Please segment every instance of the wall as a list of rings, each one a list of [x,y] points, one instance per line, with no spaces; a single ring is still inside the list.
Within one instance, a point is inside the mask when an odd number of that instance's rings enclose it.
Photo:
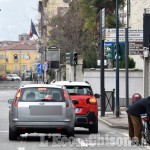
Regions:
[[[143,98],[143,71],[141,70],[129,70],[129,98],[131,99],[133,94],[137,92],[138,94],[139,92],[142,96]],[[91,85],[93,89],[94,93],[99,93],[100,95],[100,71],[98,68],[97,70],[93,69],[84,69],[84,73],[83,78],[84,81],[88,81]],[[114,69],[105,69],[105,90],[107,91],[111,91],[116,88],[116,70]],[[125,105],[126,99],[125,101],[126,93],[125,76],[125,70],[123,69],[121,70],[120,68],[120,85],[119,83],[120,89],[119,93],[120,101],[120,105],[125,106]]]
[[[130,7],[131,9],[129,21],[129,25],[131,28],[138,29],[143,29],[143,18],[144,8],[149,8],[150,4],[150,1],[140,0],[130,0],[131,4]]]

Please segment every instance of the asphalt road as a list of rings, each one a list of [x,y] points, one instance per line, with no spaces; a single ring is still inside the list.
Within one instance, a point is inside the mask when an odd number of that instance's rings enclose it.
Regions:
[[[29,135],[27,134],[22,135],[21,138],[16,141],[9,141],[8,136],[8,128],[9,124],[8,119],[9,103],[8,105],[7,100],[13,98],[20,83],[13,81],[15,82],[0,83],[0,136],[0,150],[9,150],[7,149],[14,150],[40,150],[45,149],[43,150],[56,149],[62,149],[69,150],[69,149],[73,150],[80,149],[80,150],[87,149],[92,149],[96,150],[100,149],[113,150],[111,149],[118,150],[122,149],[125,150],[134,149],[139,150],[137,149],[143,150],[150,149],[148,146],[143,147],[131,146],[131,144],[129,140],[128,139],[128,135],[127,130],[110,128],[100,122],[99,123],[99,133],[95,135],[90,135],[87,129],[81,128],[75,128],[75,138],[74,140],[70,139],[66,140],[66,138],[62,136],[58,135],[54,135],[48,134],[50,135],[40,134],[34,133]]]

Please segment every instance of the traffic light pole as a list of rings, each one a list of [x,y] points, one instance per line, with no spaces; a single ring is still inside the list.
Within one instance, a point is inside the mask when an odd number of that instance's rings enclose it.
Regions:
[[[74,81],[76,81],[76,65],[74,61]]]

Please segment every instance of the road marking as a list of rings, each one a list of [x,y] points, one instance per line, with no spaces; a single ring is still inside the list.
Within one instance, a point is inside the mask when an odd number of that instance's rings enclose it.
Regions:
[[[127,137],[130,136],[126,133],[119,133]]]
[[[110,126],[112,126],[112,124],[105,120],[99,117],[98,117],[100,121],[102,121]]]
[[[25,147],[18,147],[18,150],[25,150]]]

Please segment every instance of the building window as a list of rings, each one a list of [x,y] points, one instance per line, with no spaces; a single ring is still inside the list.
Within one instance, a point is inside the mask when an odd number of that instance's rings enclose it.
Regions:
[[[5,65],[1,65],[0,67],[0,71],[5,71]]]
[[[29,56],[27,54],[22,54],[22,59],[25,59]]]
[[[22,65],[22,72],[25,73],[26,73],[27,69],[27,66],[26,65]]]
[[[1,54],[0,57],[0,59],[5,59],[5,55],[3,54]]]
[[[18,65],[15,64],[14,69],[16,73],[18,70]]]

